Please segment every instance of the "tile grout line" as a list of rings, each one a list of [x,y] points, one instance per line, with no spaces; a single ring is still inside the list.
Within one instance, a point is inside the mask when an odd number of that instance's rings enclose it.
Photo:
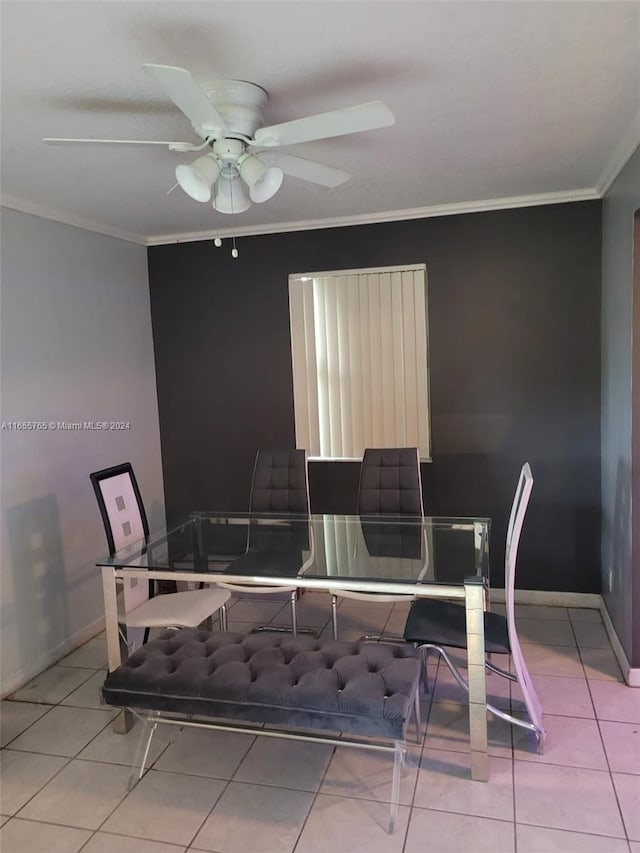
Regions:
[[[630,841],[629,834],[621,805],[620,800],[611,769],[610,762],[603,736],[600,724],[601,721],[596,707],[583,659],[581,649],[579,648],[580,659],[585,673],[585,678],[590,698],[593,706],[596,723],[607,765],[610,782],[612,787],[622,826],[624,830],[627,843],[630,849]]]
[[[440,664],[440,659],[436,667],[436,671],[430,693],[426,694],[429,698],[428,710],[425,716],[424,727],[424,733],[422,737],[419,753],[417,771],[410,804],[406,831],[401,853],[405,853],[415,808],[415,800],[420,779],[420,771],[422,767],[422,760],[427,741],[429,724],[433,707],[433,697],[437,680],[437,675]]]
[[[334,746],[324,772],[316,790],[313,794],[313,798],[295,841],[293,846],[291,849],[291,853],[296,853],[296,850],[309,820],[311,814],[320,794],[321,788],[325,781],[330,765],[334,758],[338,747]]]

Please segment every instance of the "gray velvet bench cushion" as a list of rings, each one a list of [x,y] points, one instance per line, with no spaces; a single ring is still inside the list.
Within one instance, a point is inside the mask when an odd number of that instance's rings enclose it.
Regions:
[[[269,725],[279,725],[336,731],[353,735],[403,740],[416,699],[420,676],[420,663],[412,646],[379,643],[322,641],[311,637],[264,633],[247,635],[230,632],[210,632],[198,629],[167,630],[142,647],[107,677],[103,687],[104,701],[113,706],[201,717],[213,717]]]
[[[160,637],[143,646],[105,678],[102,695],[108,704],[133,710],[144,723],[130,784],[130,788],[143,776],[153,734],[159,724],[198,727],[235,732],[250,731],[257,736],[289,738],[389,752],[394,755],[388,830],[392,833],[397,819],[401,770],[406,760],[406,730],[413,709],[417,736],[421,738],[419,690],[421,663],[413,646],[378,643],[321,641],[305,635],[294,637],[277,633],[243,634],[190,629],[164,631]],[[371,736],[393,741],[392,745],[371,741]],[[325,730],[339,733],[339,737],[325,735]],[[293,727],[293,732],[280,727]]]

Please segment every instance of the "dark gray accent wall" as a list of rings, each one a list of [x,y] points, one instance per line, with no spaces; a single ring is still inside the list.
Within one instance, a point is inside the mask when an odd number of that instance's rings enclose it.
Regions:
[[[640,667],[640,623],[637,616],[640,606],[640,549],[637,530],[632,527],[632,508],[640,491],[637,472],[640,460],[634,455],[632,441],[633,399],[640,391],[637,377],[632,370],[633,354],[640,343],[640,329],[634,325],[634,310],[640,296],[633,286],[633,250],[634,214],[640,204],[640,146],[630,158],[603,198],[602,316],[602,591],[606,607],[631,667]]]
[[[239,259],[231,259],[229,240],[218,250],[211,241],[151,247],[148,255],[167,512],[171,519],[196,508],[239,510],[247,507],[253,458],[257,449],[295,445],[288,307],[288,274],[409,263],[427,263],[429,309],[433,462],[423,464],[426,512],[437,514],[472,514],[492,516],[492,582],[499,587],[503,579],[504,541],[509,509],[522,462],[530,461],[536,481],[521,544],[518,585],[530,589],[600,592],[600,202],[583,202],[464,215],[243,238],[238,240]],[[358,477],[357,463],[313,463],[309,467],[313,511],[354,512]]]

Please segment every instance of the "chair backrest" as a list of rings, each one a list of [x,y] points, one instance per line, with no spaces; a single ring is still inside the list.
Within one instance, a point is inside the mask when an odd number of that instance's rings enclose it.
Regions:
[[[148,522],[139,489],[131,463],[127,462],[92,473],[90,477],[98,503],[105,530],[109,551],[112,555],[126,546],[147,538],[149,533]],[[149,584],[138,579],[125,579],[124,585],[125,601],[125,612],[129,612],[149,598],[150,592]]]
[[[383,449],[365,448],[361,468],[358,495],[358,513],[362,515],[373,514],[401,514],[422,516],[424,514],[420,468],[419,448],[387,448]]]
[[[529,463],[525,463],[522,467],[515,493],[508,524],[505,557],[505,597],[507,604],[513,611],[515,607],[514,597],[516,561],[521,532],[533,485],[533,477]]]
[[[296,513],[309,514],[309,497],[306,450],[285,449],[281,450],[259,450],[256,455],[252,480],[249,510],[253,513]]]
[[[517,634],[515,620],[515,583],[516,561],[521,532],[533,485],[533,477],[529,463],[525,463],[521,470],[510,515],[507,533],[505,560],[505,600],[508,632],[514,667],[521,687],[530,718],[538,727],[542,729],[542,709],[526,666]]]
[[[398,561],[397,565],[400,570],[407,559],[418,560],[424,557],[424,532],[419,522],[390,522],[386,520],[382,523],[374,521],[366,517],[362,517],[360,522],[364,541],[368,554],[372,557],[388,558],[390,568],[394,560]]]
[[[291,522],[287,528],[249,527],[248,550],[304,551],[310,547],[309,515],[310,507],[306,449],[282,449],[280,450],[259,450],[256,455],[252,480],[250,500],[250,513],[292,513],[301,515],[300,521]]]

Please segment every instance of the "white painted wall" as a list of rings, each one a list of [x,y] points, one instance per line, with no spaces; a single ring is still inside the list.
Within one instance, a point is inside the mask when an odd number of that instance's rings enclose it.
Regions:
[[[2,488],[1,492],[2,534],[0,581],[0,690],[5,696],[101,628],[102,604],[101,579],[94,560],[107,551],[104,532],[88,473],[124,461],[132,461],[152,525],[164,522],[163,486],[146,254],[144,247],[4,208],[1,217],[1,421],[6,422],[130,422],[127,430],[17,430],[5,428],[0,432]]]

